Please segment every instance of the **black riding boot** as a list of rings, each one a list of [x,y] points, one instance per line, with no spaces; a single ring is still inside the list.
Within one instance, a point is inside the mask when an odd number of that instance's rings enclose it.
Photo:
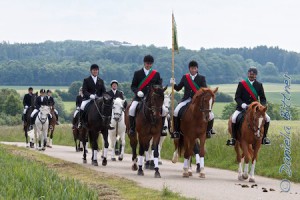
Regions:
[[[213,127],[214,119],[213,119],[209,121],[208,121],[206,134],[206,138],[211,138],[211,134],[216,134],[214,133],[213,132]]]
[[[57,125],[61,124],[59,123],[58,114],[55,113],[56,119],[56,125]]]
[[[270,122],[266,122],[264,125],[264,133],[262,141],[263,146],[264,145],[270,145],[271,143],[269,139],[267,138],[267,134]]]
[[[168,127],[164,126],[165,118],[167,117],[162,117],[162,127],[161,136],[167,136],[167,128]]]
[[[132,137],[135,133],[135,117],[131,116],[129,116],[130,124],[130,129],[129,133]]]
[[[82,128],[83,118],[83,112],[81,109],[79,113],[78,127],[79,129]]]
[[[173,116],[174,129],[173,133],[170,133],[172,139],[179,138],[180,134],[179,125],[179,121],[178,117]]]
[[[234,146],[236,141],[237,132],[237,128],[235,123],[232,123],[231,128],[232,126],[232,138],[231,139],[227,141],[227,145],[230,146]]]

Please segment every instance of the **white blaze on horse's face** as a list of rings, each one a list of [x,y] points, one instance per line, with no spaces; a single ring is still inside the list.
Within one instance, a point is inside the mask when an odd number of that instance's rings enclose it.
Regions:
[[[213,110],[212,109],[213,98],[211,97],[209,101],[209,110]]]
[[[119,121],[122,115],[122,113],[124,109],[123,107],[124,103],[125,100],[120,100],[122,99],[118,98],[114,100],[113,109],[112,108],[113,112],[113,119],[116,119],[114,120]]]
[[[260,135],[260,129],[263,119],[263,117],[259,117],[258,122],[258,129],[256,133],[255,132],[256,137],[258,137],[259,139]]]

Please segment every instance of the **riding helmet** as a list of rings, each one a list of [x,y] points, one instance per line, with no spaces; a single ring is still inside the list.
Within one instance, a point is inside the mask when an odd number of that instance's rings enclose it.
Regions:
[[[49,92],[52,93],[52,91],[48,89],[47,92],[48,94]]]
[[[94,69],[98,69],[99,71],[99,66],[96,64],[92,64],[90,68],[90,71]]]
[[[116,80],[112,80],[110,83],[111,87],[113,83],[116,83],[118,86],[118,81]]]
[[[191,62],[190,60],[189,67],[189,68],[192,67],[197,67],[198,69],[198,63],[196,61],[192,60]]]
[[[40,89],[40,93],[45,93],[45,89]]]
[[[154,62],[154,58],[150,55],[146,55],[144,58],[144,64],[145,62],[148,63],[153,63]]]

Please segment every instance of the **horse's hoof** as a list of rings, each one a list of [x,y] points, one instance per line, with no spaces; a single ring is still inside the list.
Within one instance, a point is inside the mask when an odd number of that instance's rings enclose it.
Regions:
[[[47,146],[47,147],[52,148],[52,146],[48,145]]]
[[[178,154],[174,153],[173,154],[172,163],[174,163],[178,162]]]
[[[137,171],[138,169],[137,164],[136,163],[132,165],[132,171]]]
[[[184,172],[183,175],[184,178],[189,178],[189,173],[188,172]]]
[[[118,157],[118,160],[121,161],[123,160],[123,157]]]
[[[249,178],[249,182],[255,183],[255,178],[251,178],[253,177]]]
[[[116,158],[111,158],[112,161],[116,161]]]
[[[199,163],[197,164],[196,173],[200,173],[200,164]]]
[[[190,171],[188,172],[189,176],[192,176],[192,174],[193,176],[192,171]]]
[[[92,163],[93,166],[98,166],[98,164],[97,160],[93,160]]]
[[[150,169],[150,161],[146,161],[145,165],[145,169]]]
[[[107,160],[108,159],[104,158],[103,157],[102,166],[106,166],[107,164]]]
[[[201,178],[205,178],[205,173],[200,173],[199,177]]]
[[[162,161],[160,161],[159,160],[158,165],[162,165]]]
[[[47,149],[44,147],[43,146],[42,151],[45,151]]]
[[[242,178],[245,180],[249,179],[248,178],[248,174],[242,174]]]
[[[87,160],[85,159],[83,159],[83,163],[86,164],[87,162]]]
[[[144,173],[142,169],[139,169],[137,175],[142,176],[144,176]]]
[[[154,165],[154,160],[151,160],[150,163],[150,170],[154,170],[155,164]]]
[[[157,171],[159,170],[155,171],[154,177],[157,178],[161,178],[159,171]]]

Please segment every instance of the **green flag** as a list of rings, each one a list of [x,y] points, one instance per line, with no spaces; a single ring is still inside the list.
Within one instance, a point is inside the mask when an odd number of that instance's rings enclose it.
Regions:
[[[179,52],[178,44],[177,39],[177,29],[175,20],[174,15],[172,12],[172,37],[173,41],[172,43],[173,47],[172,45],[173,50]]]

